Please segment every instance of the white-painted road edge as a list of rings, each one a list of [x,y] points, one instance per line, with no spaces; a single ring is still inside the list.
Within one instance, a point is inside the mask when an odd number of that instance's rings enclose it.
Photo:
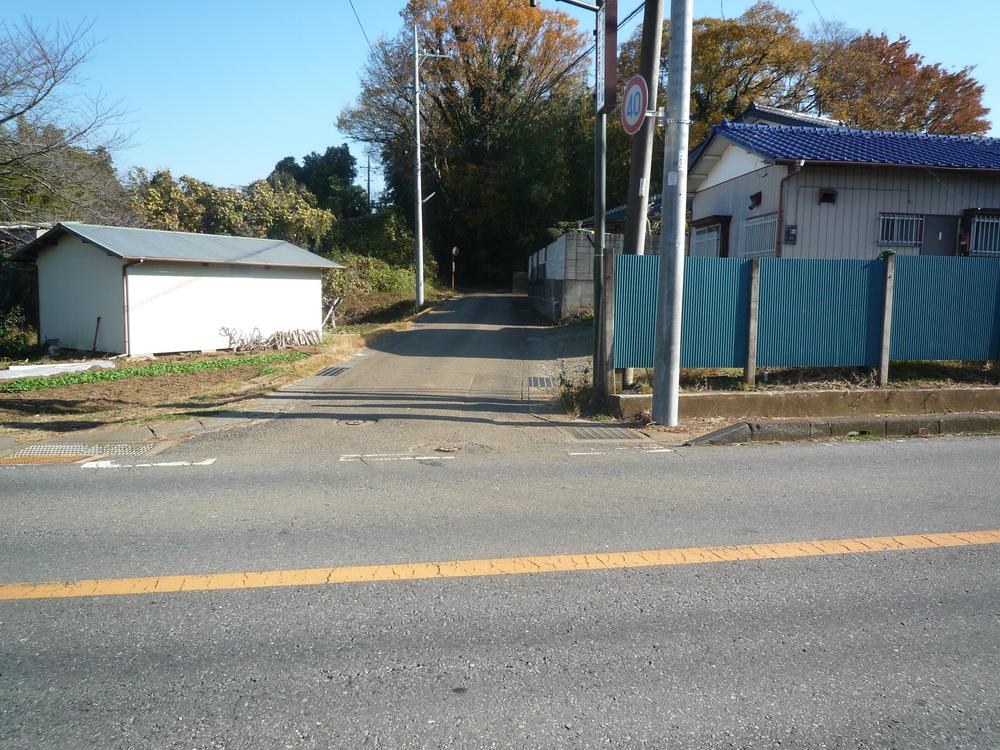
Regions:
[[[339,457],[340,462],[394,461],[446,460],[453,460],[456,456],[438,455],[421,455],[399,454],[346,454]]]
[[[89,469],[108,469],[131,468],[154,468],[196,466],[209,466],[214,464],[218,460],[213,458],[197,462],[183,461],[152,463],[120,464],[111,460],[102,460],[87,462],[80,465],[80,468]]]

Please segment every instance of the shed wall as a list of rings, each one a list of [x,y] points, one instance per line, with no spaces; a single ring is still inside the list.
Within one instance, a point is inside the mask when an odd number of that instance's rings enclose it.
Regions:
[[[42,340],[58,338],[60,347],[90,351],[91,347],[103,352],[121,353],[125,352],[124,331],[122,260],[72,235],[66,235],[52,246],[41,250],[37,259],[39,298],[39,326]],[[94,347],[94,335],[98,316],[102,319],[96,347]]]
[[[228,347],[229,341],[219,330],[224,327],[250,333],[256,328],[265,336],[280,331],[300,329],[317,330],[322,325],[321,270],[254,266],[189,264],[149,262],[129,267],[128,275],[130,349],[132,354],[223,349]]]
[[[744,223],[749,219],[775,213],[778,209],[780,183],[787,173],[787,168],[780,165],[769,165],[695,193],[692,204],[692,220],[718,215],[730,216],[729,243],[731,257],[741,257]],[[750,209],[750,196],[758,192],[762,193],[762,204]]]
[[[1000,208],[1000,179],[996,175],[883,167],[812,167],[808,165],[786,182],[784,225],[797,225],[799,239],[795,245],[783,245],[782,256],[796,258],[872,259],[888,248],[901,255],[919,255],[919,247],[881,247],[878,243],[879,213],[956,216],[970,208]],[[819,189],[837,190],[836,204],[818,204]]]

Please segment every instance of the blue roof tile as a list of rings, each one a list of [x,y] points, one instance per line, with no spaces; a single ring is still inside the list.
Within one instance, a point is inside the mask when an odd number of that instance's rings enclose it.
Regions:
[[[761,155],[774,160],[797,160],[965,169],[1000,170],[1000,139],[969,136],[950,136],[884,131],[871,131],[842,128],[762,125],[724,122],[713,127],[713,133]]]

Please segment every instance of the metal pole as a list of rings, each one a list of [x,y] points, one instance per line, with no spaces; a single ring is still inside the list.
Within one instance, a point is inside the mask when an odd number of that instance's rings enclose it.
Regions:
[[[623,252],[644,255],[647,224],[647,216],[650,193],[649,184],[653,149],[657,118],[647,117],[639,133],[632,139],[628,199]],[[662,35],[664,0],[646,0],[643,24],[640,57],[640,73],[646,81],[649,92],[648,110],[657,110],[657,101]]]
[[[651,190],[649,184],[657,118],[647,117],[640,131],[632,140],[629,182],[623,252],[644,255],[647,229],[647,216]],[[657,108],[664,0],[646,0],[644,13],[640,53],[640,73],[646,81],[649,92],[648,109],[655,112]],[[622,385],[628,387],[634,383],[634,369],[628,368],[622,371]]]
[[[604,333],[605,326],[603,301],[607,291],[603,288],[605,275],[604,262],[606,196],[605,183],[606,149],[606,114],[596,114],[595,119],[594,227],[594,276],[595,290],[599,288],[600,292],[595,298],[594,320],[593,389],[598,397],[606,396]],[[599,55],[595,55],[595,97],[600,76],[598,67]],[[595,21],[595,40],[599,39]]]
[[[414,22],[413,38],[414,48],[414,109],[415,143],[414,166],[415,190],[415,271],[416,278],[415,287],[415,303],[418,311],[422,309],[424,302],[423,240],[421,166],[420,123],[420,85],[419,74],[420,56],[417,26]]]
[[[693,0],[671,0],[671,29],[667,95],[667,137],[664,158],[661,247],[658,284],[659,298],[656,320],[656,335],[653,401],[653,419],[664,426],[676,426],[679,421],[679,398],[680,360],[686,213],[687,161],[689,126]]]

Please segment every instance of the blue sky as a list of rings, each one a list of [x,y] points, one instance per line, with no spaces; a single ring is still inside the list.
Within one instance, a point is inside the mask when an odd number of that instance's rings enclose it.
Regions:
[[[124,128],[133,133],[133,145],[116,158],[120,167],[170,168],[176,175],[188,174],[219,185],[240,185],[267,175],[277,160],[342,143],[346,138],[335,129],[338,112],[357,97],[359,76],[368,49],[347,0],[200,0],[149,1],[123,0],[3,0],[5,20],[28,16],[40,24],[93,22],[92,36],[99,44],[84,71],[86,91],[99,91],[128,110]],[[916,0],[778,0],[781,7],[799,12],[803,29],[820,20],[840,20],[857,29],[906,35],[927,59],[951,67],[977,65],[976,75],[987,87],[986,105],[992,109],[993,135],[1000,135],[1000,61],[994,36],[1000,23],[1000,3],[996,0],[954,0],[946,4]],[[370,39],[394,34],[400,29],[402,0],[353,0]],[[696,0],[696,15],[739,15],[753,0]],[[557,4],[590,28],[593,14]],[[641,0],[619,0],[623,17]],[[363,147],[352,146],[362,172],[364,177]],[[622,33],[624,39],[641,20],[641,14]],[[543,8],[557,8],[555,0],[543,0]]]

